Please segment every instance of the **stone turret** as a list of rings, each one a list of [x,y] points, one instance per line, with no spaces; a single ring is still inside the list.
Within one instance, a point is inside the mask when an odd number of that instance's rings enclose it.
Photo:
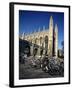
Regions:
[[[58,27],[56,23],[55,28],[55,54],[57,58],[58,55]]]
[[[49,41],[48,44],[49,42],[48,46],[49,44],[48,49],[48,53],[51,57],[53,54],[53,17],[51,15],[49,23]]]
[[[53,17],[51,15],[49,23],[49,28],[53,28]]]

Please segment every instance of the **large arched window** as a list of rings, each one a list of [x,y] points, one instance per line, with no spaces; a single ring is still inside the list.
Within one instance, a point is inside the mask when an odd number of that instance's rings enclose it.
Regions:
[[[38,43],[38,39],[36,37],[35,42],[36,45]]]
[[[48,51],[48,36],[45,36],[45,45],[46,55]]]
[[[40,37],[40,45],[42,45],[42,37]]]

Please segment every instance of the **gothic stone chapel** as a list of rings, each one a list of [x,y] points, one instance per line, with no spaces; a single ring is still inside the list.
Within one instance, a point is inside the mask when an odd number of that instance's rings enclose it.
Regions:
[[[28,41],[30,44],[30,55],[33,55],[34,51],[34,50],[38,50],[37,51],[36,55],[39,56],[40,56],[40,55],[42,51],[42,55],[46,55],[45,54],[49,56],[55,56],[57,59],[58,53],[58,27],[56,23],[54,27],[53,18],[54,17],[50,16],[49,24],[49,28],[47,29],[46,30],[44,26],[42,31],[41,29],[40,31],[40,27],[39,30],[37,32],[35,31],[29,34],[27,34],[23,33],[20,39]]]

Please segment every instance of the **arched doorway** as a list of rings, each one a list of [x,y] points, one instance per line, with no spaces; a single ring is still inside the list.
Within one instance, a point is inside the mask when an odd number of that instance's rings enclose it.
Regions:
[[[38,49],[39,48],[34,48],[33,52],[33,56],[36,56]]]
[[[48,36],[45,36],[45,54],[49,53],[48,52]]]
[[[25,55],[30,56],[30,46],[28,45],[26,45],[24,49],[24,54],[27,54]]]

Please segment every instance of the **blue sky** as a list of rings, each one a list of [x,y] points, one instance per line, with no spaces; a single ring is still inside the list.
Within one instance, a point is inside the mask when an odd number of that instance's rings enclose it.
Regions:
[[[50,16],[54,17],[53,18],[54,28],[56,23],[58,26],[58,47],[59,49],[62,48],[61,42],[64,40],[64,13],[58,12],[51,12],[37,11],[26,11],[22,10],[24,11],[20,10],[19,13],[19,33],[22,34],[23,32],[28,33],[35,32],[33,31],[38,31],[39,27],[41,31],[42,30],[44,25],[46,29],[49,28],[49,24]]]

